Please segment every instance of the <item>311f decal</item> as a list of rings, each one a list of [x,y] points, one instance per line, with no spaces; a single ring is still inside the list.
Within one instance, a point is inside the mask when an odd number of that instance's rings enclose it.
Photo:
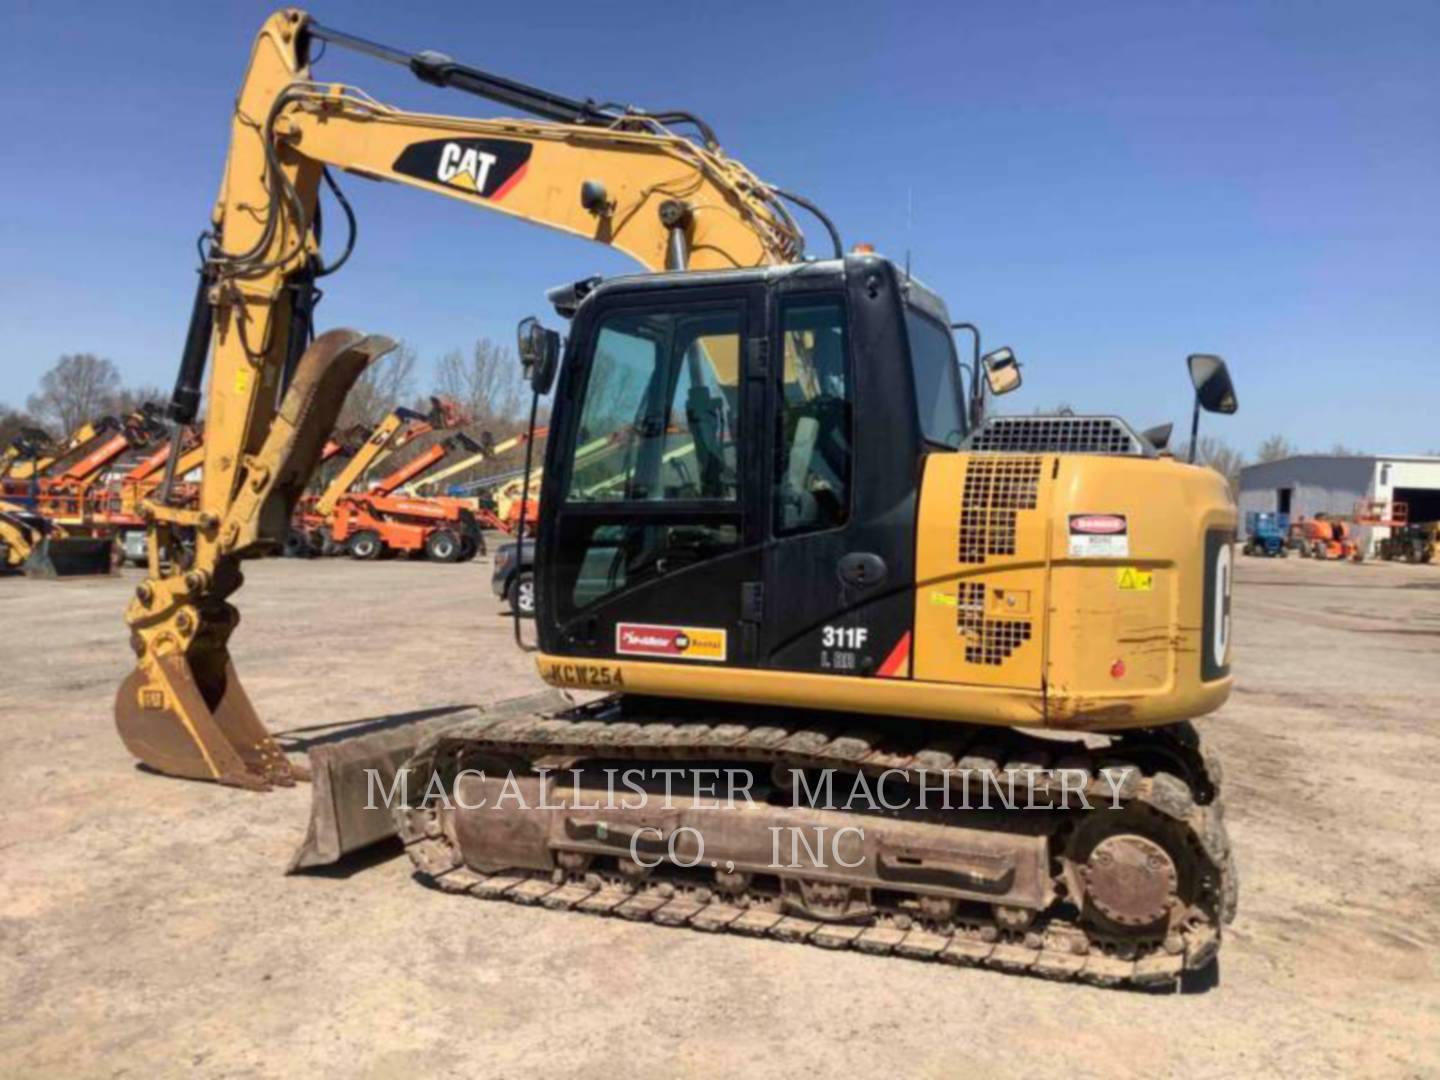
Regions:
[[[869,628],[826,625],[822,630],[822,648],[820,656],[820,669],[847,672],[860,670],[859,654],[868,642]]]

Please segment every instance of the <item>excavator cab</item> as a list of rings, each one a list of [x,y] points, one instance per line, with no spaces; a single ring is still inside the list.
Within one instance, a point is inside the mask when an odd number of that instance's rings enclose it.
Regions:
[[[944,301],[891,262],[870,252],[785,267],[617,278],[591,287],[575,306],[551,418],[535,558],[540,673],[556,686],[621,688],[631,694],[846,710],[948,721],[1111,730],[1167,723],[1214,709],[1229,692],[1228,602],[1234,506],[1212,474],[1174,468],[1124,422],[1112,417],[984,417],[984,396],[1015,389],[1020,367],[1008,348],[960,363]],[[1235,396],[1216,357],[1203,383],[1231,407]],[[540,375],[549,340],[531,326],[523,354]],[[1067,633],[1074,612],[1113,627],[1105,636]],[[1156,626],[1171,627],[1163,650],[1132,650]]]
[[[702,658],[708,666],[825,672],[833,661],[855,664],[848,674],[871,674],[909,629],[915,550],[913,530],[919,463],[927,448],[954,452],[966,435],[965,393],[942,301],[881,257],[856,255],[782,269],[616,279],[594,288],[576,308],[557,395],[571,407],[556,410],[543,478],[538,574],[541,648],[547,655],[599,659],[633,656]],[[833,644],[838,619],[864,644],[840,656],[822,643],[828,627]],[[521,355],[536,375],[544,373],[545,338],[532,329]],[[803,591],[784,587],[798,579],[816,583]]]

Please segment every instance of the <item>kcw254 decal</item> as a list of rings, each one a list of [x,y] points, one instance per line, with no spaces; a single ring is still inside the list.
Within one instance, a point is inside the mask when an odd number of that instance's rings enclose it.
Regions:
[[[616,625],[616,653],[620,655],[661,657],[722,662],[727,658],[727,635],[724,629],[625,623]]]
[[[511,140],[473,139],[432,140],[410,144],[399,156],[392,167],[396,172],[448,188],[455,188],[491,201],[500,201],[524,177],[533,148],[531,143]]]

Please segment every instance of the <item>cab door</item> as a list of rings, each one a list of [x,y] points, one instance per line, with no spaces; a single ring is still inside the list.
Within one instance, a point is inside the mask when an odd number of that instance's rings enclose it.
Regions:
[[[642,288],[594,296],[582,309],[559,392],[559,427],[552,425],[545,477],[538,571],[542,647],[555,655],[721,666],[753,664],[754,638],[743,630],[742,593],[760,574],[760,536],[750,503],[753,498],[751,432],[758,400],[745,375],[762,318],[764,297],[754,285],[717,288]]]
[[[897,298],[887,277],[867,275],[823,289],[794,288],[779,292],[773,299],[768,431],[763,440],[767,486],[764,510],[768,533],[763,584],[762,667],[837,676],[908,677],[913,610],[915,493],[920,458],[913,393]]]

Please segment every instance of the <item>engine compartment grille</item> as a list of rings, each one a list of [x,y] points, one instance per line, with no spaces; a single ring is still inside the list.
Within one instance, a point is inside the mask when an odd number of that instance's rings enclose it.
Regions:
[[[1146,456],[1153,452],[1125,422],[1116,417],[1096,416],[997,416],[989,418],[968,437],[964,448],[975,452],[1028,453],[1059,453]]]
[[[1015,555],[1017,512],[1036,509],[1041,468],[1040,457],[1017,456],[1013,457],[975,457],[967,462],[962,492],[957,557],[959,562],[968,564],[983,563],[988,556]]]

